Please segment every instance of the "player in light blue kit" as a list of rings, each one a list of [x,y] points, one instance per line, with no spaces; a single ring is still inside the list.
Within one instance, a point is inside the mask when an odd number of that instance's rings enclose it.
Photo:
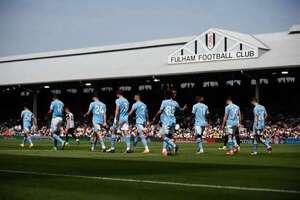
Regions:
[[[104,137],[103,128],[105,128],[107,127],[106,118],[107,120],[106,111],[106,105],[100,101],[99,100],[99,96],[98,94],[94,94],[92,100],[93,98],[93,102],[91,103],[90,103],[88,111],[85,115],[86,116],[88,116],[91,112],[93,115],[92,121],[93,123],[93,134],[91,139],[92,143],[91,147],[91,151],[95,151],[95,150],[97,142],[98,140],[100,144],[103,152],[106,152],[106,147],[104,141]]]
[[[238,129],[240,125],[241,118],[240,107],[233,103],[231,96],[226,98],[226,102],[227,106],[225,108],[225,114],[223,120],[222,126],[221,128],[228,137],[228,144],[227,142],[228,150],[227,155],[233,155],[237,152],[239,147],[236,140],[236,135],[240,134]],[[225,131],[224,129],[225,123],[226,124]]]
[[[118,131],[120,131],[124,141],[126,145],[126,149],[125,153],[130,153],[132,152],[131,145],[131,136],[129,132],[128,116],[129,104],[128,100],[123,96],[123,92],[122,90],[118,90],[116,94],[117,98],[115,102],[116,106],[115,110],[114,125],[113,124],[114,129],[118,129]],[[116,137],[114,133],[112,133],[111,142],[111,149],[108,150],[108,152],[113,152],[115,151],[115,147]]]
[[[265,134],[264,136],[265,124],[265,120],[267,117],[267,112],[264,106],[260,105],[257,98],[252,98],[251,100],[251,104],[254,106],[253,115],[254,113],[253,132],[253,149],[251,153],[251,155],[257,155],[257,151],[258,145],[259,142],[263,143],[268,153],[270,153],[272,152],[272,148],[269,143],[268,137]]]
[[[204,102],[204,98],[202,96],[198,96],[197,95],[196,100],[197,103],[193,105],[192,112],[195,116],[195,122],[194,126],[196,139],[197,149],[197,154],[200,154],[204,153],[203,148],[203,146],[202,137],[205,130],[205,128],[208,124],[207,120],[208,118],[209,113],[208,106],[203,103]]]
[[[162,155],[167,156],[168,152],[167,148],[171,148],[170,149],[174,155],[175,155],[178,150],[178,146],[173,142],[172,138],[175,131],[176,120],[175,113],[178,110],[182,111],[186,109],[187,108],[186,104],[183,108],[180,108],[179,104],[175,100],[177,94],[175,90],[168,90],[167,93],[167,99],[162,101],[160,109],[155,116],[153,120],[154,121],[160,115],[162,116],[160,117],[162,126],[161,127],[160,134],[162,135],[163,141]]]
[[[145,134],[145,127],[148,123],[148,113],[147,106],[141,101],[141,97],[139,93],[134,96],[134,100],[137,101],[133,104],[131,109],[128,115],[130,116],[131,115],[135,112],[136,118],[136,125],[138,137],[140,137],[142,144],[143,142],[144,148],[144,152],[142,153],[148,153],[150,152],[148,146]]]
[[[53,96],[53,100],[51,103],[50,108],[48,112],[48,114],[50,114],[52,113],[51,125],[50,132],[52,136],[54,142],[54,146],[53,148],[56,152],[57,148],[57,142],[60,142],[61,144],[61,149],[63,150],[66,144],[66,143],[60,136],[61,126],[63,123],[63,115],[64,103],[58,99],[58,96],[54,95]]]
[[[24,137],[23,142],[19,145],[24,148],[26,140],[29,144],[29,148],[31,148],[33,147],[33,143],[31,139],[31,134],[33,130],[36,126],[37,122],[35,117],[33,113],[29,110],[28,106],[25,103],[24,108],[24,109],[21,113],[22,126],[23,130]]]

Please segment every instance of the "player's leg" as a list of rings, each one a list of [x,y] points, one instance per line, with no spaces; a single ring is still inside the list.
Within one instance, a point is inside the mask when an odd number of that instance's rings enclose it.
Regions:
[[[203,150],[202,135],[204,131],[204,127],[199,126],[195,126],[196,140],[197,150],[197,154],[202,154],[204,151]]]
[[[272,151],[272,147],[270,146],[268,138],[266,134],[264,134],[264,130],[262,129],[258,130],[260,131],[260,136],[259,140],[263,145],[264,143],[265,148],[268,153],[271,153]]]
[[[104,140],[104,134],[102,126],[101,128],[98,132],[97,134],[99,139],[99,143],[101,146],[103,152],[107,151],[106,150],[106,148]]]
[[[27,130],[26,132],[24,128],[23,134],[24,133],[23,139],[21,144],[19,145],[23,148],[25,145],[26,140],[27,142]]]
[[[69,130],[69,134],[74,138],[77,143],[78,145],[79,143],[79,139],[75,134],[75,128],[70,128]]]
[[[67,130],[65,138],[66,143],[68,144],[69,140],[69,138],[70,128],[68,129]]]
[[[62,119],[57,117],[58,118],[53,118],[51,122],[51,129],[52,137],[55,139],[54,142],[60,142],[61,144],[61,149],[65,149],[64,148],[66,144],[66,142],[59,136],[61,124],[62,124]],[[56,146],[54,143],[54,147],[57,147],[57,143]]]
[[[123,130],[124,135],[124,139],[126,146],[126,153],[130,153],[131,151],[131,137],[128,130]]]
[[[66,142],[62,139],[61,138],[59,135],[60,131],[58,130],[59,131],[55,131],[53,134],[53,139],[54,137],[57,141],[57,142],[61,143],[61,148],[63,149],[66,144]]]
[[[228,135],[225,135],[224,138],[224,146],[227,147],[228,141]]]
[[[32,140],[31,136],[31,132],[28,132],[27,136],[27,140],[29,144],[29,148],[32,148],[34,146]]]
[[[232,128],[233,132],[232,138],[233,142],[233,151],[236,153],[239,149],[238,141],[237,138],[239,138],[239,130],[237,126],[233,126]]]
[[[52,137],[53,143],[53,150],[56,151],[57,151],[58,147],[58,141],[55,133],[57,128],[56,125],[56,123],[55,118],[52,118],[51,121],[50,132]]]
[[[176,154],[178,150],[178,146],[175,143],[173,139],[173,135],[175,132],[175,124],[174,124],[170,126],[168,126],[167,131],[168,129],[168,134],[166,134],[164,139],[168,146],[170,147],[171,151],[174,155]]]
[[[91,145],[90,149],[91,151],[95,151],[97,142],[97,134],[94,130],[91,136],[91,140],[89,141],[91,141]]]
[[[63,150],[66,144],[66,143],[60,136],[61,128],[63,124],[63,119],[62,118],[58,118],[57,129],[57,133],[59,140],[58,140],[61,144],[61,149]]]
[[[225,134],[228,135],[227,149],[228,149],[227,153],[225,154],[229,155],[233,155],[234,153],[233,148],[234,144],[233,135],[233,131],[232,127],[227,126],[225,129]]]
[[[259,140],[259,136],[256,131],[257,130],[254,130],[253,143],[252,151],[250,155],[257,155],[258,144]]]
[[[223,147],[219,147],[219,150],[226,150],[227,149],[228,139],[228,135],[226,134],[224,134],[223,139],[224,137],[224,142]]]
[[[239,132],[239,128],[240,127],[236,126],[234,132],[235,133],[234,136],[235,134],[236,143],[235,147],[238,152],[240,149],[240,139]]]
[[[226,154],[229,155],[233,155],[234,154],[233,149],[233,135],[232,134],[228,134],[228,141],[227,148],[228,150]]]
[[[139,132],[138,129],[134,137],[133,147],[136,147],[138,143],[139,139]]]
[[[125,153],[130,153],[132,152],[131,147],[131,136],[129,132],[129,127],[128,122],[120,122],[120,128],[123,134],[123,139],[126,145],[126,149]]]
[[[56,129],[56,125],[55,118],[52,118],[51,121],[50,132],[52,137],[53,143],[53,150],[55,150],[56,152],[57,148],[57,141],[55,133]]]
[[[163,144],[163,148],[162,153],[164,156],[169,155],[170,155],[174,154],[175,150],[174,146],[171,142],[170,144],[170,141],[173,141],[170,134],[169,134],[165,136],[164,135],[163,141],[164,139]],[[166,151],[164,150],[165,148],[166,150]]]
[[[97,123],[93,122],[93,132],[91,138],[91,146],[90,150],[93,151],[95,151],[97,142],[98,140],[98,131],[100,131],[100,125]]]
[[[137,133],[140,138],[142,143],[144,147],[144,152],[142,153],[148,153],[150,152],[148,146],[145,134],[144,133],[144,126],[142,124],[138,124],[136,125],[137,129],[138,133]]]
[[[116,148],[116,144],[117,138],[116,134],[118,127],[117,129],[116,125],[113,125],[110,129],[110,139],[111,147],[107,150],[105,151],[109,153],[114,153]]]
[[[165,125],[162,125],[159,132],[160,132],[161,136],[162,136],[163,144],[162,151],[162,155],[167,156],[168,154],[168,150],[170,147],[170,146],[167,141],[167,136],[169,132],[169,127]]]
[[[52,136],[53,142],[53,150],[56,151],[57,151],[58,147],[58,141],[53,137]]]
[[[240,139],[238,127],[237,128],[236,135],[235,135],[237,144],[240,148]]]
[[[114,132],[113,134],[112,132],[110,140],[111,142],[111,148],[106,152],[109,152],[114,153],[116,148],[116,143],[117,137]]]

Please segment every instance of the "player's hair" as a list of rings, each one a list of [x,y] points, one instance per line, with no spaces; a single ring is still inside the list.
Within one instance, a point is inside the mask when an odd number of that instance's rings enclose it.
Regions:
[[[122,95],[123,97],[124,93],[123,90],[119,90],[121,89],[117,90],[116,95]]]
[[[173,96],[176,92],[176,90],[174,89],[168,89],[166,92],[166,97],[168,98],[172,98]]]
[[[57,94],[53,94],[52,97],[54,99],[59,99],[59,96]]]
[[[226,101],[233,101],[233,98],[231,96],[227,96],[226,99]]]
[[[258,103],[258,99],[255,97],[254,97],[250,99],[250,102],[254,102]]]
[[[141,99],[141,94],[137,93],[134,95],[137,96]]]
[[[203,102],[204,101],[204,97],[202,96],[196,96],[195,99],[196,102]]]
[[[29,108],[29,103],[28,102],[24,102],[23,105],[24,108]]]
[[[97,91],[93,93],[93,97],[99,98],[100,96],[98,91]]]

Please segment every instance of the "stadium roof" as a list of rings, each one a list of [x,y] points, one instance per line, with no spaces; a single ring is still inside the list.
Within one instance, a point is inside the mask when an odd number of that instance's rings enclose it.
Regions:
[[[259,55],[257,58],[220,61],[186,63],[172,65],[168,63],[168,56],[188,43],[199,36],[195,36],[165,39],[131,43],[125,44],[78,49],[59,51],[4,57],[0,58],[0,85],[26,84],[33,83],[56,82],[65,81],[119,78],[142,76],[181,74],[237,70],[262,69],[284,67],[300,67],[300,42],[299,25],[295,25],[287,32],[272,33],[253,35],[240,33],[214,28],[209,29],[206,33],[215,32],[249,45],[258,49]]]

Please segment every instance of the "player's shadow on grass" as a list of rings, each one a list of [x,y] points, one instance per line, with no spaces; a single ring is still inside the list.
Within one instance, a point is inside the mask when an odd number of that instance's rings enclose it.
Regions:
[[[38,172],[60,173],[65,174],[83,175],[92,176],[122,177],[139,176],[147,176],[149,177],[159,175],[167,176],[172,174],[173,175],[200,173],[204,172],[208,174],[217,174],[220,172],[224,173],[228,172],[228,174],[242,172],[250,170],[253,172],[258,171],[268,171],[295,170],[299,170],[292,167],[276,167],[253,165],[221,164],[199,163],[184,163],[182,162],[178,163],[174,162],[156,161],[118,160],[97,159],[81,158],[61,158],[49,157],[9,155],[1,155],[1,169],[10,169],[31,171]]]

